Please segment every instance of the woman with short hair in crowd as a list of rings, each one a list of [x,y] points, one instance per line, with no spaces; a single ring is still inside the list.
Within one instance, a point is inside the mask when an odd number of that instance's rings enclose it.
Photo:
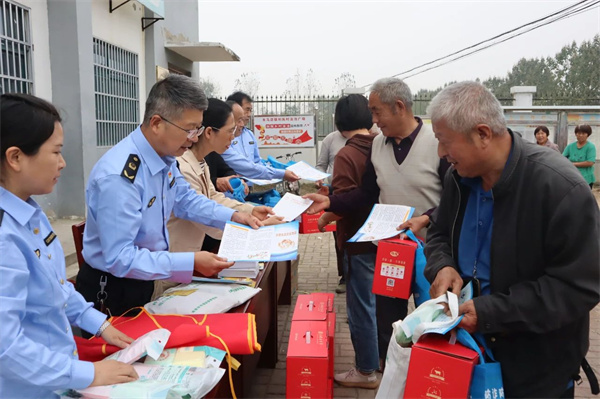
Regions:
[[[589,142],[588,138],[593,133],[590,125],[577,125],[574,131],[577,141],[570,144],[564,150],[563,155],[569,159],[580,172],[591,188],[592,188],[595,181],[594,168],[596,157],[596,149],[593,143]]]
[[[550,131],[547,127],[542,125],[537,127],[534,132],[534,135],[536,139],[537,144],[539,145],[548,147],[560,153],[558,145],[552,142],[549,138]]]

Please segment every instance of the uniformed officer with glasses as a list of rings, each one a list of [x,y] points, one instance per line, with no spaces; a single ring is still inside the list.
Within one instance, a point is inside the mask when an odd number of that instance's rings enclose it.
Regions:
[[[255,217],[218,204],[195,192],[184,179],[177,168],[175,157],[182,155],[203,132],[203,111],[207,109],[208,103],[206,96],[196,81],[182,75],[172,75],[154,85],[149,94],[142,124],[105,154],[94,167],[90,175],[86,191],[87,216],[82,252],[85,262],[77,277],[77,288],[87,300],[95,303],[97,308],[113,315],[119,315],[131,308],[145,305],[151,298],[155,280],[164,279],[183,283],[190,282],[194,270],[206,276],[211,276],[234,264],[209,252],[170,253],[168,232],[166,225],[171,213],[178,217],[222,229],[226,221],[233,221],[257,228],[263,224]]]

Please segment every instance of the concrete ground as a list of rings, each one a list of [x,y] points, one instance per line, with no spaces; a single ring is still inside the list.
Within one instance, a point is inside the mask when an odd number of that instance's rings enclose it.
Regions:
[[[300,259],[298,274],[298,288],[291,306],[280,306],[278,310],[279,360],[275,369],[257,369],[252,398],[285,398],[285,382],[286,354],[291,322],[291,316],[297,295],[302,293],[321,292],[334,292],[338,282],[333,238],[331,233],[301,235],[299,251]],[[335,373],[346,371],[354,364],[354,351],[351,343],[345,304],[345,294],[336,294],[334,305],[337,316],[335,340]],[[71,225],[81,221],[60,219],[52,222],[53,227],[63,245],[67,260],[67,276],[70,277],[77,274],[77,267],[71,230]],[[600,305],[591,311],[590,348],[586,358],[596,371],[596,375],[600,377]],[[334,398],[374,398],[377,391],[363,389],[342,387],[335,384],[334,391]],[[586,379],[581,385],[576,387],[576,398],[594,399]],[[595,194],[600,201],[600,192],[596,187]]]

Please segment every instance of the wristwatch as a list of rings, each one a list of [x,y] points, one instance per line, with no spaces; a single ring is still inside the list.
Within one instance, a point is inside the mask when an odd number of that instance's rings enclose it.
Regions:
[[[100,337],[102,334],[111,324],[108,320],[105,320],[98,330],[96,334],[95,335],[96,337]]]

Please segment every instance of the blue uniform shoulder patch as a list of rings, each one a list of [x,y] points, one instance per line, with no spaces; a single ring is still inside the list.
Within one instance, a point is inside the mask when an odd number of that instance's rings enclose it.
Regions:
[[[139,167],[141,162],[139,156],[136,154],[130,154],[125,165],[121,175],[127,179],[133,184]]]

